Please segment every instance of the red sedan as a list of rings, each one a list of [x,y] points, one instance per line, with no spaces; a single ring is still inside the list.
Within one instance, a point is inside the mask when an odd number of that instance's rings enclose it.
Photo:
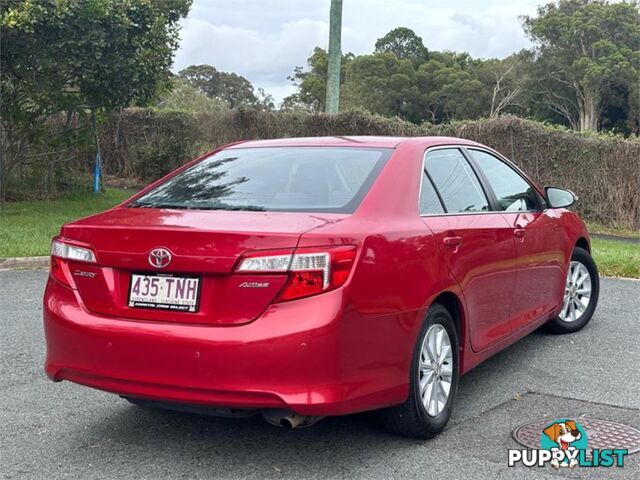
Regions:
[[[381,409],[383,421],[393,432],[426,439],[440,432],[450,417],[460,375],[543,324],[556,333],[571,333],[587,325],[597,305],[599,282],[585,225],[577,214],[567,209],[577,199],[570,191],[553,187],[542,189],[500,154],[480,144],[456,138],[327,137],[243,142],[225,147],[187,164],[111,210],[64,225],[52,245],[51,272],[44,297],[44,321],[47,343],[46,372],[53,381],[67,380],[121,395],[136,404],[234,416],[261,414],[272,423],[291,426],[309,425],[324,416]]]

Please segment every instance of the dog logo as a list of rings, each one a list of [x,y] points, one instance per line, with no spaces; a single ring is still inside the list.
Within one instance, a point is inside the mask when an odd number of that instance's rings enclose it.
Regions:
[[[161,248],[157,248],[152,250],[149,254],[148,258],[150,265],[156,268],[163,268],[167,266],[170,262],[172,258],[171,253],[167,249]]]
[[[585,430],[575,420],[561,419],[554,422],[544,428],[541,437],[541,448],[549,450],[554,454],[550,464],[556,468],[565,467],[574,468],[579,465],[578,456],[579,450],[586,450],[587,446],[587,438]]]

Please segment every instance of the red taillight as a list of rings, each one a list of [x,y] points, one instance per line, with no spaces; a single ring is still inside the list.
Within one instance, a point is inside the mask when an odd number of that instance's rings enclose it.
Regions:
[[[278,296],[278,301],[285,301],[309,296],[323,292],[323,275],[321,271],[303,271],[290,273],[289,279]]]
[[[338,247],[308,247],[296,249],[294,253],[285,253],[281,251],[261,252],[253,252],[243,258],[236,269],[236,273],[289,273],[289,278],[275,301],[286,301],[306,297],[338,288],[345,283],[353,266],[356,255],[356,248],[352,246],[340,246]]]
[[[51,256],[50,261],[50,273],[53,278],[60,283],[70,288],[73,288],[72,280],[68,266],[66,260],[53,256]]]

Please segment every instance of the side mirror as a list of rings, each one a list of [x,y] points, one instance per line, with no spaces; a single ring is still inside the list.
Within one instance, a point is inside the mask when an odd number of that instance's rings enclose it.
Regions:
[[[550,207],[555,208],[566,208],[572,206],[579,198],[571,191],[567,189],[557,187],[547,186],[545,190],[547,201]]]

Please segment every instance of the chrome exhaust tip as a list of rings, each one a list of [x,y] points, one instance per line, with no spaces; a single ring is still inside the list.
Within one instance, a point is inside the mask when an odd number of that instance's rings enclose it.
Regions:
[[[270,424],[278,427],[290,429],[308,427],[314,424],[323,418],[322,416],[305,416],[297,414],[291,410],[283,409],[265,409],[267,410],[261,410],[262,417]]]

